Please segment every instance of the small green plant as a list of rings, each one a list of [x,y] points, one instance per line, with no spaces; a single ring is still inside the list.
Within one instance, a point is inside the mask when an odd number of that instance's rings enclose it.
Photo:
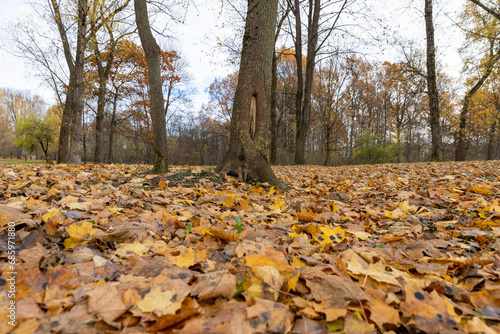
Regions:
[[[243,292],[244,288],[243,289],[243,285],[246,281],[247,277],[246,275],[242,280],[242,281],[238,283],[237,287],[237,291],[234,293],[233,298],[237,297],[239,295]]]
[[[243,229],[243,223],[241,217],[237,216],[235,218],[236,223],[235,227],[238,233],[241,233]]]
[[[189,223],[185,230],[185,239],[188,235],[192,230],[192,224],[190,221]]]

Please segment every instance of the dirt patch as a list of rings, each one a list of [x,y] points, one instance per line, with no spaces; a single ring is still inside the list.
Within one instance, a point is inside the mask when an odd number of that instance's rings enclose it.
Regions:
[[[198,185],[202,185],[207,182],[210,182],[214,184],[222,184],[226,181],[222,178],[211,169],[200,169],[197,168],[193,169],[188,169],[179,171],[169,175],[169,174],[163,177],[168,182],[168,186],[171,187],[181,186],[184,187],[193,187]],[[161,177],[153,179],[160,182]]]

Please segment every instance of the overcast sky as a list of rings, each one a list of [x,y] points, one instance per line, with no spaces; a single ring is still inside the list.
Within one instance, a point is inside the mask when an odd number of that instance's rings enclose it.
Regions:
[[[217,26],[221,24],[219,1],[212,0],[195,7],[191,6],[184,24],[176,29],[174,42],[180,50],[182,56],[188,59],[190,66],[188,70],[191,74],[197,94],[193,98],[193,111],[197,112],[203,103],[207,102],[208,97],[205,90],[216,77],[224,76],[235,69],[224,65],[227,56],[213,53],[218,48],[216,39],[207,37],[218,33]],[[423,8],[423,0],[413,0],[414,9],[405,8],[410,1],[394,0],[378,0],[378,11],[389,24],[392,30],[398,30],[401,35],[412,37],[418,36],[420,44],[425,40],[422,12]],[[440,52],[440,61],[448,68],[448,72],[458,77],[461,66],[461,62],[456,50],[462,39],[448,16],[460,10],[466,0],[440,0],[449,13],[445,14],[438,9],[438,25],[436,31],[437,45]],[[8,87],[29,90],[42,96],[48,102],[54,102],[53,93],[34,78],[33,70],[19,59],[0,49],[0,87]],[[4,28],[6,22],[13,21],[32,7],[23,4],[27,0],[0,0],[0,26]],[[0,39],[2,46],[9,33],[2,29],[0,33]],[[384,50],[377,58],[390,57],[391,51]],[[387,59],[393,62],[397,59]]]

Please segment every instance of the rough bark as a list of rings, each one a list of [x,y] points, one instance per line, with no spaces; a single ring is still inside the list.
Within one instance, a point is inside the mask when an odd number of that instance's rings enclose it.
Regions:
[[[87,0],[78,0],[78,20],[77,45],[74,65],[75,79],[75,86],[69,88],[73,90],[73,100],[72,102],[73,110],[72,110],[69,152],[69,161],[76,164],[81,163],[81,152],[80,148],[83,126],[82,122],[84,105],[83,97],[84,93],[84,73],[85,51],[87,40],[86,36],[87,28],[88,5]]]
[[[107,86],[114,55],[114,41],[111,37],[111,47],[108,58],[106,61],[106,66],[103,66],[103,61],[101,53],[98,48],[97,43],[94,46],[94,51],[98,72],[98,78],[99,82],[96,121],[95,145],[94,158],[94,162],[99,163],[103,162],[103,157],[104,149],[103,145],[104,139],[104,114],[106,102]]]
[[[491,125],[490,127],[489,134],[486,158],[486,160],[492,160],[494,159],[495,151],[495,137],[497,130],[496,128],[499,120],[495,120]]]
[[[53,12],[53,17],[56,23],[61,39],[63,47],[65,59],[70,73],[70,78],[66,95],[66,99],[63,111],[61,124],[60,127],[60,133],[58,147],[58,153],[57,162],[60,163],[69,161],[69,136],[71,129],[71,123],[72,101],[74,100],[72,87],[75,86],[76,79],[74,71],[74,63],[70,47],[65,28],[63,24],[58,2],[55,0],[51,0],[50,4],[51,4]]]
[[[168,171],[168,166],[167,155],[168,151],[167,144],[166,121],[165,116],[160,64],[160,49],[151,31],[147,9],[146,0],[134,0],[135,14],[136,22],[142,46],[144,50],[146,57],[148,72],[152,119],[153,135],[154,173],[162,173]]]
[[[435,46],[434,37],[433,12],[432,0],[425,0],[425,9],[424,13],[426,25],[427,58],[427,75],[426,75],[428,90],[429,102],[430,120],[432,144],[431,153],[431,161],[438,161],[442,160],[442,142],[440,126],[439,96],[437,87],[436,66]]]
[[[270,136],[271,140],[270,147],[270,161],[273,165],[277,163],[278,141],[278,127],[277,102],[277,66],[278,56],[274,51],[272,62],[272,79],[271,90],[270,113],[270,130],[271,134]],[[281,31],[281,28],[286,20],[291,9],[291,8],[287,1],[287,5],[282,14],[277,25],[276,30],[274,41],[274,49],[276,49],[276,43]]]
[[[87,40],[86,35],[88,7],[87,0],[78,0],[78,7],[77,12],[78,23],[76,45],[76,52],[74,60],[71,51],[65,28],[63,24],[58,2],[55,0],[51,0],[52,8],[54,12],[54,19],[57,25],[63,46],[64,53],[70,76],[65,105],[63,112],[60,133],[58,152],[58,162],[66,162],[81,163],[80,145],[82,129],[83,101],[83,86],[84,80],[83,76],[84,70],[84,53]]]
[[[272,77],[270,107],[270,141],[270,163],[274,165],[277,160],[277,136],[278,132],[277,123],[277,108],[276,104],[277,100],[277,57],[274,51],[272,62]]]
[[[108,163],[112,163],[114,162],[113,155],[113,149],[114,135],[116,123],[117,102],[118,100],[118,92],[115,92],[113,99],[113,107],[112,116],[110,122],[109,130],[108,147]]]
[[[229,149],[220,165],[216,169],[218,173],[237,177],[244,181],[248,179],[263,182],[268,182],[281,188],[281,184],[274,174],[263,152],[268,144],[270,99],[271,91],[271,72],[277,14],[277,0],[249,0],[238,80],[234,101],[231,121]]]
[[[300,157],[305,157],[305,138],[302,143],[303,134],[298,134],[303,124],[302,102],[304,90],[304,81],[302,61],[302,32],[301,27],[302,25],[300,11],[300,0],[295,0],[294,3],[293,10],[295,18],[295,27],[296,31],[295,42],[295,56],[297,72],[297,88],[295,104],[296,128],[296,148],[294,162],[298,164],[303,163],[299,160],[306,160]]]

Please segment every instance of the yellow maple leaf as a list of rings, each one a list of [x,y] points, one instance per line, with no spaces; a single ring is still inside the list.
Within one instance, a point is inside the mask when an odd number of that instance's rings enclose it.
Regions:
[[[301,208],[301,211],[299,212],[294,211],[293,213],[295,214],[298,220],[303,221],[314,221],[317,219],[318,215],[318,214],[314,212],[309,208],[307,212],[304,208]]]
[[[489,196],[492,195],[493,191],[491,187],[487,185],[479,185],[475,186],[470,186],[468,189],[468,191],[478,194]]]
[[[284,200],[280,198],[276,200],[275,200],[274,204],[269,206],[269,209],[272,210],[276,210],[281,209],[281,211],[286,210],[287,206],[285,204],[285,200]]]
[[[399,203],[399,208],[405,213],[415,213],[418,209],[418,207],[411,205],[410,205],[408,200],[406,200]]]
[[[194,250],[190,248],[186,248],[184,252],[182,252],[179,256],[173,257],[168,258],[167,262],[179,266],[177,267],[188,268],[198,263],[206,261],[207,250]]]
[[[131,243],[122,243],[118,244],[116,251],[117,255],[123,258],[125,258],[129,257],[133,255],[137,255],[141,256],[143,255],[149,250],[147,246],[145,244],[135,241],[137,242]]]
[[[251,268],[257,267],[270,266],[275,267],[283,277],[286,287],[286,291],[291,291],[289,290],[294,289],[297,284],[300,274],[300,272],[291,266],[287,264],[264,255],[254,254],[255,255],[245,256],[245,265]]]
[[[252,208],[249,204],[247,200],[241,199],[240,198],[238,206],[235,208],[238,210],[243,210],[247,212],[251,212]]]
[[[223,202],[223,206],[229,209],[231,209],[237,201],[238,198],[237,195],[232,195],[228,194],[227,196],[226,194],[226,199],[224,203]]]
[[[73,248],[81,244],[85,244],[92,240],[97,235],[97,231],[93,228],[91,222],[83,222],[80,226],[76,224],[72,225],[68,227],[67,232],[71,236],[64,241],[64,246],[67,248]]]
[[[170,290],[162,292],[160,287],[153,285],[153,286],[149,293],[145,295],[144,299],[137,303],[138,308],[143,312],[148,313],[154,312],[158,316],[162,316],[170,314],[175,314],[177,310],[181,308],[183,301],[189,292],[189,291],[183,296],[178,296],[175,290]]]
[[[322,226],[318,229],[321,231],[319,235],[315,237],[315,240],[321,245],[334,244],[334,245],[338,244],[344,240],[345,238],[345,232],[342,228],[337,226],[337,227],[332,228],[328,226]]]

